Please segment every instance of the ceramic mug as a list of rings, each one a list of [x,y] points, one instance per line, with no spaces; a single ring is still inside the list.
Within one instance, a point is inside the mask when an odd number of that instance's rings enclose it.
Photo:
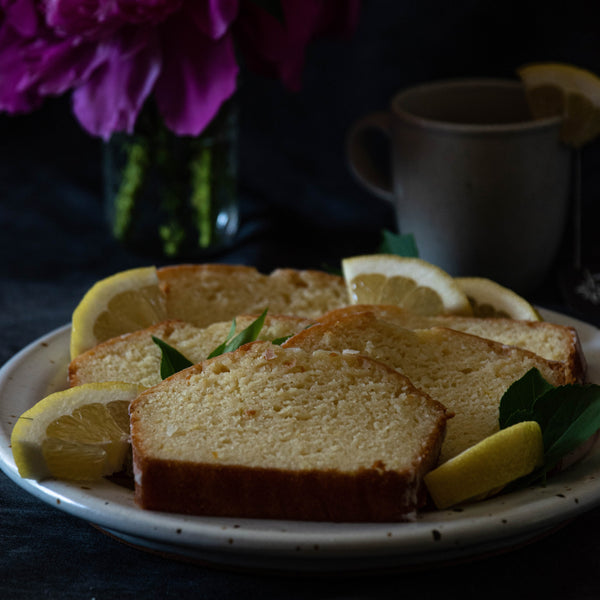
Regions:
[[[533,121],[528,110],[524,89],[518,81],[490,79],[436,81],[407,89],[393,96],[389,110],[368,115],[357,122],[349,132],[347,150],[351,169],[369,191],[394,203],[400,232],[414,234],[421,258],[437,265],[455,276],[486,276],[523,293],[535,289],[549,272],[561,244],[567,218],[570,184],[570,152],[559,140],[561,117]],[[375,130],[384,133],[391,143],[383,161],[369,145]],[[385,161],[392,167],[386,174]]]

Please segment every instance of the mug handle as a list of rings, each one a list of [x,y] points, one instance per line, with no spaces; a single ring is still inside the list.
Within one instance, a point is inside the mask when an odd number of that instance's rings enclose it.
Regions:
[[[373,157],[373,147],[369,148],[369,141],[373,141],[375,133],[382,133],[387,139],[388,143],[387,152],[389,166],[391,162],[391,113],[384,111],[368,114],[356,122],[349,131],[346,142],[346,151],[352,173],[364,187],[379,197],[392,202],[394,198],[390,168],[386,171]]]

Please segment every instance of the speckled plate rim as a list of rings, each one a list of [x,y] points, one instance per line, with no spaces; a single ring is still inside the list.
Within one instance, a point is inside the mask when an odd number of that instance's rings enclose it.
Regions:
[[[516,546],[536,538],[600,504],[600,443],[596,443],[585,459],[550,480],[546,487],[535,487],[453,510],[423,513],[413,522],[397,524],[350,524],[197,517],[143,511],[134,504],[132,491],[108,481],[85,485],[56,481],[36,482],[19,477],[10,448],[10,435],[17,416],[49,393],[65,387],[69,350],[70,325],[65,325],[28,345],[0,369],[0,468],[20,487],[50,505],[89,522],[130,544],[169,555],[224,566],[294,572],[351,571],[396,568],[463,559]],[[600,329],[558,313],[539,309],[544,319],[574,327],[578,332],[587,361],[590,381],[600,383]]]

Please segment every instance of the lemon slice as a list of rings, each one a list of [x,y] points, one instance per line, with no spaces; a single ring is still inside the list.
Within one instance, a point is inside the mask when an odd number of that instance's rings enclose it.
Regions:
[[[467,296],[471,305],[474,316],[479,317],[507,318],[519,320],[540,321],[541,317],[537,310],[526,300],[511,290],[490,279],[477,277],[456,277],[455,281]]]
[[[437,508],[442,509],[464,502],[482,498],[497,492],[509,483],[532,472],[536,468],[542,465],[544,452],[541,428],[536,421],[525,421],[499,431],[459,454],[425,475],[425,483]]]
[[[457,314],[468,315],[472,314],[468,299],[451,276],[441,269],[421,259],[404,257],[390,254],[376,254],[352,257],[342,260],[342,268],[350,299],[352,304],[391,304],[400,306],[420,315]]]
[[[71,359],[103,341],[122,334],[145,328],[166,319],[165,300],[160,290],[155,267],[142,267],[121,272],[99,281],[90,288],[74,311],[72,318],[71,347]]]
[[[130,402],[144,389],[138,385],[112,382],[78,386],[49,395],[20,416],[11,434],[11,445],[14,459],[20,475],[25,478],[40,480],[49,477],[71,480],[94,480],[121,470],[129,450],[129,424],[128,409]]]
[[[517,71],[525,86],[528,100],[534,118],[544,118],[563,114],[564,119],[561,131],[561,139],[570,146],[579,147],[589,142],[600,134],[600,78],[590,71],[569,64],[555,63],[535,63],[521,67]]]

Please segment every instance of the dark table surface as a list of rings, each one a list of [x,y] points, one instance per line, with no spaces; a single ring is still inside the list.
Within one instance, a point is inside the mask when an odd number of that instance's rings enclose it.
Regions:
[[[0,598],[93,598],[100,599],[145,597],[168,598],[381,598],[405,594],[428,598],[443,593],[450,597],[477,597],[504,598],[514,590],[540,597],[546,593],[581,599],[600,597],[598,566],[600,562],[600,507],[584,514],[546,538],[502,554],[452,566],[436,566],[422,570],[354,577],[350,573],[340,577],[281,576],[254,572],[239,572],[193,564],[151,554],[111,538],[91,525],[33,497],[0,472]],[[31,168],[45,141],[39,137],[36,153],[26,144],[10,151],[24,153],[16,159],[4,149],[2,160],[2,182],[8,192],[0,206],[0,333],[0,363],[4,363],[21,348],[47,332],[70,321],[71,312],[83,293],[96,279],[125,268],[149,263],[149,257],[140,257],[120,247],[106,234],[95,171],[67,169],[74,157],[46,158]],[[275,266],[319,267],[321,263],[333,263],[346,253],[369,251],[376,247],[378,227],[387,224],[384,206],[380,223],[373,217],[360,237],[352,227],[329,228],[329,243],[316,248],[305,239],[314,239],[315,229],[290,228],[287,244],[279,229],[288,217],[262,210],[246,198],[243,224],[237,244],[225,254],[209,257],[214,261],[256,264],[266,271]],[[535,297],[543,306],[568,311],[562,303],[554,278]],[[94,156],[98,148],[76,132],[71,134],[75,155],[79,147]],[[29,129],[38,125],[42,115],[19,121],[19,129],[28,140],[36,138]],[[15,121],[3,122],[4,129],[14,134]],[[64,114],[57,108],[56,119]],[[325,236],[327,227],[317,233]],[[354,221],[365,218],[355,214]]]
[[[507,74],[526,60],[561,59],[583,64],[597,62],[598,34],[563,35],[555,53],[548,52],[549,34],[536,46],[528,41],[526,21],[537,16],[530,2],[518,5],[523,24],[512,33],[510,50],[475,20],[452,18],[450,25],[478,32],[471,41],[485,49],[485,67],[475,63],[476,50],[455,35],[453,49],[460,54],[460,62],[452,62],[443,50],[427,56],[411,53],[415,43],[427,42],[428,46],[450,44],[441,23],[414,30],[415,9],[406,8],[395,22],[404,28],[401,36],[367,8],[355,41],[348,52],[333,44],[316,45],[309,60],[306,90],[291,98],[276,84],[250,81],[250,91],[243,90],[240,189],[243,223],[235,244],[225,252],[205,258],[209,261],[255,265],[264,272],[280,266],[311,268],[337,264],[342,256],[376,250],[382,227],[395,228],[392,208],[362,192],[348,174],[342,149],[344,133],[355,118],[379,107],[402,83],[442,76]],[[283,576],[208,567],[154,555],[111,538],[85,522],[31,496],[0,472],[0,598],[104,599],[117,598],[315,598],[350,599],[396,597],[505,598],[517,591],[524,597],[600,598],[600,507],[588,511],[549,535],[519,548],[453,565],[440,565],[403,572],[337,577]],[[65,102],[56,101],[32,115],[0,119],[0,365],[36,338],[70,321],[73,308],[93,281],[117,271],[145,264],[166,262],[156,257],[140,256],[114,242],[107,233],[101,198],[100,143],[85,136],[74,124]],[[599,323],[598,310],[583,313],[562,294],[559,275],[560,261],[543,286],[528,297],[539,305]],[[591,231],[597,211],[599,150],[597,144],[584,153],[584,190]],[[374,49],[388,42],[380,67],[381,78],[370,87],[355,83],[373,72]],[[594,259],[599,246],[594,235],[588,237],[588,250]],[[493,14],[480,9],[477,17],[490,28]],[[393,13],[403,3],[382,3]],[[558,32],[559,19],[545,13]],[[339,79],[337,88],[330,81],[334,70]],[[512,14],[499,20],[509,28]],[[311,64],[322,67],[320,78]],[[568,242],[563,258],[568,263]]]

